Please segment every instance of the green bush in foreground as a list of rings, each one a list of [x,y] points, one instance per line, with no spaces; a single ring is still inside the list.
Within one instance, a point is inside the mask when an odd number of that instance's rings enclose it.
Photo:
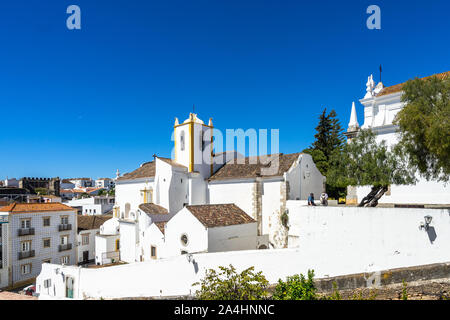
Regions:
[[[202,300],[260,300],[266,298],[268,294],[267,290],[268,282],[262,272],[254,273],[254,266],[244,270],[240,273],[237,273],[235,269],[231,264],[229,268],[221,266],[219,266],[220,271],[218,272],[212,269],[207,270],[205,277],[199,282],[192,284],[195,285],[200,285],[200,290],[196,291],[195,298]]]
[[[287,277],[286,281],[279,280],[274,292],[273,297],[274,300],[318,300],[317,290],[314,284],[313,278],[314,276],[314,270],[308,270],[308,276],[307,280],[303,274],[295,275]]]

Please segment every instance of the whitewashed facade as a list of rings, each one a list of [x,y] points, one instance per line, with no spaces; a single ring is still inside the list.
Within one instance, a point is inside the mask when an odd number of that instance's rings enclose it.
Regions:
[[[318,198],[323,189],[325,180],[316,167],[310,155],[300,153],[287,155],[278,154],[279,166],[270,176],[261,175],[262,167],[259,158],[243,158],[236,152],[227,152],[215,155],[212,140],[208,134],[213,127],[211,119],[207,126],[193,113],[181,125],[176,118],[174,128],[174,148],[175,160],[158,157],[153,161],[144,163],[137,169],[116,179],[116,202],[114,208],[114,217],[118,219],[120,239],[120,259],[128,262],[145,260],[150,247],[148,231],[157,216],[150,217],[140,209],[141,204],[152,203],[168,211],[168,215],[162,216],[165,223],[188,205],[221,204],[234,203],[257,222],[257,236],[267,235],[269,243],[264,244],[274,249],[287,246],[287,230],[281,223],[281,216],[285,210],[285,201],[291,199],[306,199],[311,192]],[[159,249],[159,257],[172,250],[168,246],[165,250]],[[211,249],[206,240],[200,250]],[[162,236],[154,226],[153,232],[157,238]],[[182,226],[187,231],[195,225],[186,224]],[[256,159],[257,167],[256,172],[251,162]],[[236,163],[237,157],[244,163]],[[110,241],[116,241],[115,237],[109,237]],[[229,245],[229,249],[237,246]]]
[[[389,147],[394,146],[399,140],[397,131],[399,126],[394,125],[393,121],[398,112],[405,106],[401,99],[402,93],[401,88],[402,84],[389,87],[384,87],[381,82],[374,86],[373,77],[370,76],[366,85],[366,94],[363,99],[358,100],[364,107],[364,124],[360,127],[357,119],[355,107],[353,102],[348,132],[354,134],[360,129],[371,129],[376,135],[376,139],[379,143],[384,140]],[[380,198],[379,203],[408,204],[450,204],[450,185],[434,181],[428,181],[418,176],[419,181],[414,185],[392,185],[386,194]],[[370,192],[372,186],[356,187],[356,194],[350,195],[354,202],[358,202]],[[450,74],[450,72],[436,75],[440,77]]]
[[[2,249],[2,254],[6,259],[3,264],[3,269],[8,270],[8,277],[7,281],[9,286],[18,284],[30,281],[40,273],[42,264],[47,263],[68,264],[66,265],[76,264],[76,229],[77,225],[76,216],[76,211],[69,207],[58,203],[35,203],[31,204],[13,204],[0,209],[1,213],[7,213],[8,220],[8,224],[2,224],[2,235],[9,235],[7,239],[3,238],[6,242]],[[3,284],[7,283],[2,279]]]
[[[330,277],[367,272],[374,276],[381,270],[446,262],[450,261],[450,217],[447,210],[441,209],[371,208],[306,206],[304,201],[286,201],[290,217],[289,242],[294,241],[293,248],[269,250],[251,250],[193,254],[160,259],[90,270],[67,266],[46,265],[37,280],[37,291],[41,293],[40,299],[62,298],[66,296],[65,285],[61,273],[74,279],[75,299],[93,298],[158,297],[193,294],[197,288],[191,285],[204,277],[206,270],[213,269],[231,264],[239,271],[254,265],[256,271],[261,271],[272,285],[280,279],[300,273],[305,275],[309,269],[313,269],[317,278]],[[425,222],[425,216],[433,217],[427,229],[419,229],[420,225]],[[52,287],[47,289],[43,287],[45,279],[51,279]],[[60,267],[60,274],[55,273]]]

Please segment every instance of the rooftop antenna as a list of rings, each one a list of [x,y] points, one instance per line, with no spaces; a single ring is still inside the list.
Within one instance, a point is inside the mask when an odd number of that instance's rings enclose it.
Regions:
[[[382,82],[382,67],[381,63],[379,67],[380,75],[380,82]]]

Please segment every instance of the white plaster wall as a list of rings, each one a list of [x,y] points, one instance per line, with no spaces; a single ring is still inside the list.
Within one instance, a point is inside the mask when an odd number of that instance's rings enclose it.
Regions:
[[[130,203],[130,211],[136,212],[139,206],[143,201],[141,193],[141,190],[148,189],[154,189],[154,178],[146,178],[144,179],[138,179],[131,181],[117,181],[115,189],[115,206],[120,208],[121,214],[125,212],[125,207],[126,203]],[[153,196],[155,199],[155,194]]]
[[[116,246],[115,248],[116,241],[121,236],[117,235],[111,235],[107,236],[103,235],[96,235],[95,238],[95,263],[98,264],[102,264],[102,254],[108,252],[116,251]]]
[[[274,235],[278,229],[279,223],[278,218],[280,214],[281,198],[281,187],[282,181],[263,181],[262,207],[262,234],[268,234],[272,242],[272,240]]]
[[[220,266],[234,265],[240,271],[251,266],[255,266],[255,271],[261,271],[272,284],[288,276],[300,273],[306,274],[308,269],[313,269],[317,278],[328,277],[365,272],[371,272],[394,268],[445,262],[450,261],[450,215],[448,210],[438,209],[400,209],[378,208],[336,207],[312,207],[302,206],[302,202],[288,201],[291,225],[290,231],[291,235],[300,237],[300,248],[265,250],[255,250],[197,254],[193,254],[193,261],[189,263],[186,255],[170,258],[98,269],[80,269],[80,276],[76,280],[81,286],[77,297],[87,296],[99,298],[149,296],[168,296],[189,294],[194,292],[193,283],[203,278],[207,269],[216,269]],[[433,217],[431,225],[437,236],[432,244],[427,232],[418,228],[419,224],[427,214]],[[42,284],[41,279],[52,276],[52,271],[44,269],[37,283]],[[63,267],[73,273],[77,268]]]
[[[78,263],[83,262],[83,252],[85,251],[89,251],[89,254],[88,259],[90,260],[94,260],[95,258],[95,237],[97,232],[99,232],[99,229],[93,229],[91,230],[85,230],[78,233],[77,238],[77,255]],[[90,235],[89,236],[89,242],[87,245],[83,245],[82,242],[82,235],[86,234]]]
[[[311,156],[307,154],[302,154],[300,159],[301,173],[301,191],[300,200],[307,200],[310,193],[314,193],[315,199],[319,199],[321,193],[323,192],[324,188],[325,177],[319,171],[313,161]]]
[[[359,272],[379,270],[396,267],[403,267],[440,262],[450,261],[450,210],[444,209],[373,208],[345,207],[315,207],[305,206],[295,201],[288,201],[290,227],[289,232],[290,245],[294,239],[301,249],[314,248],[318,254],[326,256],[332,265],[339,260],[346,261],[344,270],[354,270],[358,266]],[[427,214],[433,217],[429,232],[419,229],[419,225]],[[311,261],[315,261],[319,257],[311,256]],[[432,243],[433,233],[437,236]]]
[[[189,133],[189,124],[185,124],[175,128],[174,130],[174,134],[176,141],[176,162],[183,165],[188,168],[189,166],[190,159],[189,158],[190,142]],[[185,138],[185,147],[183,151],[181,149],[181,132],[184,131]]]
[[[109,235],[110,234],[117,234],[119,231],[120,230],[119,219],[115,218],[111,218],[104,222],[100,227],[100,233],[103,234]]]
[[[224,204],[233,203],[235,204],[253,218],[253,205],[252,196],[254,188],[254,181],[243,181],[245,182],[234,181],[230,182],[223,181],[219,182],[209,183],[209,198],[210,204]]]
[[[137,224],[130,222],[120,221],[120,260],[127,262],[132,262],[139,261],[138,253],[136,249],[138,244],[138,231]]]
[[[200,175],[193,174],[189,179],[189,202],[187,202],[191,205],[195,205],[206,204],[207,183],[204,178]]]
[[[187,208],[184,208],[172,218],[169,221],[166,225],[165,234],[167,253],[170,256],[180,255],[182,250],[190,253],[207,251],[208,247],[208,233],[206,228],[191,214]],[[184,234],[186,234],[189,240],[187,246],[182,245],[180,238]]]
[[[144,256],[144,261],[151,260],[151,246],[156,247],[156,255],[157,259],[163,258],[167,256],[166,247],[164,240],[164,235],[156,225],[153,224],[144,231],[144,235],[142,243],[143,254]]]
[[[232,251],[239,250],[249,250],[256,249],[257,235],[257,222],[237,225],[227,226],[208,228],[208,252]]]
[[[157,194],[155,203],[167,209],[171,213],[178,212],[182,208],[184,203],[188,203],[187,191],[188,183],[187,175],[184,169],[178,169],[159,159],[156,159],[156,173],[155,177],[156,185],[156,192]]]

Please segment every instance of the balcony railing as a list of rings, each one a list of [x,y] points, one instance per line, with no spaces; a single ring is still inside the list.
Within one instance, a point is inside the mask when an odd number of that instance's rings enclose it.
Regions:
[[[63,245],[59,245],[58,248],[59,252],[69,250],[73,249],[72,248],[72,244],[61,244]]]
[[[33,228],[21,228],[19,229],[18,230],[18,236],[33,235],[35,234],[35,229]]]
[[[120,260],[120,252],[118,251],[111,251],[109,252],[103,252],[102,255],[102,265],[112,263],[121,261]]]
[[[27,258],[34,257],[35,255],[35,250],[30,250],[28,251],[19,252],[18,255],[18,260],[24,259]]]
[[[72,225],[70,224],[60,224],[58,227],[58,229],[59,231],[72,230]]]

